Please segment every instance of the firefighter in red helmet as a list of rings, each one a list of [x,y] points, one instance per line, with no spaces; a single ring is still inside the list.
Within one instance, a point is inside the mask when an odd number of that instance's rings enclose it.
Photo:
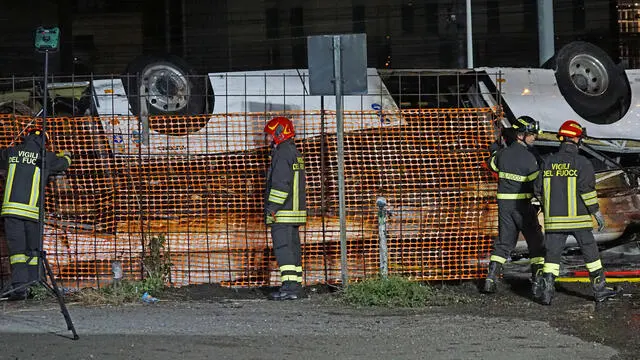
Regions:
[[[537,216],[537,211],[531,202],[533,195],[533,183],[538,175],[539,167],[537,155],[532,146],[539,132],[538,122],[528,116],[520,116],[511,128],[516,139],[507,147],[493,152],[488,161],[490,169],[498,173],[498,190],[497,194],[499,235],[494,243],[483,291],[487,293],[494,293],[497,289],[497,283],[505,263],[516,245],[519,234],[521,231],[527,243],[530,256],[532,294],[535,299],[539,291],[536,279],[541,275],[544,258],[543,234]]]
[[[592,214],[595,218],[600,232],[605,228],[605,221],[600,211],[595,186],[595,172],[592,164],[587,158],[579,154],[579,147],[586,131],[580,124],[571,119],[562,124],[557,134],[561,144],[558,152],[549,155],[543,159],[540,173],[534,185],[535,196],[540,200],[544,214],[546,256],[543,271],[543,276],[539,278],[539,285],[542,289],[538,301],[545,305],[550,305],[555,292],[555,278],[559,275],[561,255],[568,235],[574,236],[581,248],[585,263],[589,273],[595,301],[601,302],[616,295],[617,291],[607,286],[598,248],[593,233]]]
[[[43,169],[41,155],[48,135],[39,126],[31,126],[25,132],[24,141],[20,144],[0,150],[0,168],[7,171],[1,214],[4,218],[5,230],[10,257],[12,290],[9,296],[9,300],[25,300],[29,294],[28,284],[39,280],[39,269],[42,265],[40,258],[41,247],[40,218],[41,207],[40,198],[41,181],[47,181],[48,176],[65,170],[71,165],[71,156],[65,152],[56,153],[49,151],[45,152],[45,160]]]
[[[305,165],[303,157],[297,149],[293,138],[295,134],[292,122],[287,117],[275,117],[266,124],[264,130],[272,146],[270,167],[266,178],[265,201],[265,208],[266,224],[270,226],[275,256],[278,263],[281,276],[282,285],[279,290],[271,294],[270,298],[274,300],[295,300],[300,297],[302,290],[302,267],[301,246],[299,234],[299,226],[306,224]]]

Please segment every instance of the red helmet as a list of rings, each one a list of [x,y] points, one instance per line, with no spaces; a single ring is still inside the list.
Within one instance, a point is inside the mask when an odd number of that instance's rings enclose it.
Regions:
[[[566,120],[561,126],[558,132],[558,137],[563,138],[582,138],[586,130],[577,122],[573,120]]]
[[[279,144],[295,135],[294,128],[292,122],[288,118],[284,117],[274,117],[265,125],[264,132],[271,135],[273,137],[275,144]]]
[[[41,125],[30,125],[24,130],[24,134],[27,136],[40,136],[45,135],[45,136],[48,141],[49,137],[48,134],[44,132],[44,131]]]

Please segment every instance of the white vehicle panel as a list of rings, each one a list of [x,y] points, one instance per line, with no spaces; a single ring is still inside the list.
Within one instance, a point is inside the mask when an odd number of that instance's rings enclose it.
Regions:
[[[321,110],[321,96],[309,95],[309,78],[307,69],[285,69],[278,70],[239,72],[211,73],[209,75],[216,101],[214,105],[213,114],[299,110],[314,111]],[[368,68],[367,73],[368,85],[368,95],[344,96],[343,106],[345,111],[369,111],[377,109],[375,104],[381,105],[383,110],[399,110],[375,68]],[[324,96],[324,110],[336,111],[335,96]]]
[[[555,132],[563,122],[570,119],[578,121],[586,127],[590,137],[602,139],[621,139],[640,140],[640,69],[626,70],[632,92],[631,104],[629,109],[622,119],[612,124],[601,125],[592,123],[584,119],[575,112],[560,93],[553,70],[549,69],[521,68],[479,68],[476,70],[485,70],[498,89],[497,79],[499,73],[504,80],[501,85],[502,97],[515,116],[528,115],[540,122],[540,126],[543,131]]]
[[[121,79],[93,80],[97,111],[114,153],[123,155],[188,154],[208,154],[250,150],[264,145],[263,126],[275,112],[286,116],[288,111],[309,112],[321,110],[321,96],[308,96],[308,71],[290,69],[268,71],[213,73],[209,75],[215,98],[212,117],[203,128],[186,135],[179,136],[162,134],[152,129],[146,134],[138,119],[132,115]],[[398,108],[375,69],[368,69],[368,95],[344,96],[344,111],[385,111],[396,112]],[[402,124],[401,117],[393,115],[376,116],[365,116],[358,122],[345,123],[345,131]],[[305,117],[305,127],[297,130],[297,137],[304,138],[320,135],[319,117]],[[324,111],[335,111],[335,96],[324,96]],[[329,116],[325,128],[326,133],[336,132],[335,117]],[[243,129],[237,133],[228,133],[227,129]]]

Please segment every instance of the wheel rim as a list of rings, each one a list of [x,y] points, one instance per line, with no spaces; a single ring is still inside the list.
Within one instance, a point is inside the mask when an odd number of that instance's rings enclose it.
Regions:
[[[141,94],[146,97],[148,104],[152,107],[162,111],[179,111],[187,106],[190,93],[190,89],[188,80],[179,69],[168,65],[155,65],[145,69],[142,75],[143,83]]]
[[[607,90],[609,83],[609,76],[605,66],[596,58],[592,56],[584,54],[580,54],[571,59],[569,66],[569,75],[574,86],[583,93],[590,96],[597,96],[601,95]]]

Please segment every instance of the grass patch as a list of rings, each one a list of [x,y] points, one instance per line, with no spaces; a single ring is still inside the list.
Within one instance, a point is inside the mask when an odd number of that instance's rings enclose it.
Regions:
[[[346,303],[350,305],[362,307],[374,306],[389,307],[403,307],[414,308],[427,306],[444,305],[467,302],[470,300],[466,295],[459,294],[446,287],[438,288],[417,282],[411,281],[409,279],[397,276],[391,276],[387,278],[373,278],[349,285],[341,295],[341,299]]]
[[[124,281],[96,289],[90,288],[83,289],[71,295],[72,301],[77,301],[85,305],[119,305],[141,301],[140,300],[143,293],[148,292],[156,297],[162,295],[162,289],[151,287],[145,280],[139,281]]]
[[[118,305],[140,301],[143,294],[147,292],[154,297],[158,297],[162,295],[169,279],[172,264],[170,260],[170,253],[165,250],[165,237],[163,234],[150,237],[147,243],[147,251],[143,259],[143,267],[145,274],[145,278],[139,281],[123,280],[117,281],[107,286],[96,289],[92,288],[88,288],[77,292],[72,295],[73,300],[78,301],[86,305]]]

